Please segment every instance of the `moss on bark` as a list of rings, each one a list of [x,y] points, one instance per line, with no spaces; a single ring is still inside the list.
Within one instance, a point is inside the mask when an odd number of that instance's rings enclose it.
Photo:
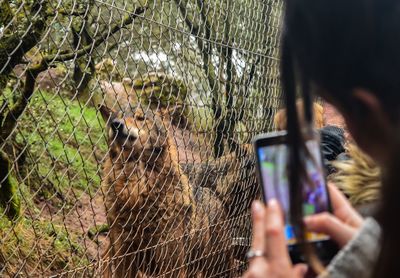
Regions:
[[[10,172],[10,162],[7,154],[0,150],[0,206],[4,209],[5,213],[10,220],[14,220],[18,218],[20,214],[20,199],[18,193],[18,186],[17,182]]]

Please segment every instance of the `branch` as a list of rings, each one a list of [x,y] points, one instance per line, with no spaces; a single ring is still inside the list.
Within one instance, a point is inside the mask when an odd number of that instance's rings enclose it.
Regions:
[[[0,50],[0,75],[7,76],[17,64],[19,64],[26,53],[39,42],[46,27],[46,17],[42,15],[45,13],[47,2],[38,0],[31,5],[30,14],[35,16],[29,23],[27,26],[21,26],[21,31],[8,35],[3,36],[0,40],[1,47]]]
[[[56,62],[63,62],[78,58],[83,56],[89,53],[96,48],[106,41],[109,37],[132,23],[134,19],[145,12],[146,8],[144,7],[138,7],[134,12],[126,16],[120,24],[116,24],[112,27],[110,32],[106,35],[100,35],[100,37],[93,39],[94,43],[90,45],[86,46],[79,50],[75,52],[70,52],[60,55],[59,53],[54,55],[50,55],[43,58],[45,63],[50,64]]]
[[[10,167],[10,160],[8,156],[4,151],[0,150],[0,170],[1,168],[0,175],[0,205],[4,210],[5,213],[10,220],[16,220],[20,214],[20,200],[18,194],[17,183],[11,178]]]
[[[204,24],[205,30],[205,37],[208,42],[209,43],[211,47],[210,38],[211,40],[211,26],[208,21],[208,17],[206,13],[205,12],[206,5],[203,0],[197,0],[197,4],[200,11],[201,18]],[[207,11],[209,10],[207,7]]]
[[[67,16],[72,17],[82,17],[86,20],[88,18],[89,12],[95,1],[91,0],[86,0],[88,1],[83,1],[82,5],[86,4],[82,11],[78,11],[79,8],[74,9],[74,8],[71,7],[72,11],[65,8],[63,8],[52,10],[49,9],[46,13],[47,18],[48,17],[56,17],[59,15]],[[81,5],[80,4],[76,5],[79,7]]]
[[[249,73],[249,77],[248,78],[245,82],[245,87],[244,98],[248,98],[250,90],[250,86],[253,79],[255,75],[255,71],[257,66],[261,60],[261,58],[262,57],[258,56],[257,60],[253,63]]]
[[[89,88],[89,84],[95,74],[95,70],[94,55],[90,55],[88,60],[81,58],[74,60],[74,67],[73,78],[76,90],[79,95],[85,94]],[[74,51],[78,50],[81,46],[85,47],[93,43],[93,39],[89,32],[87,28],[88,24],[89,13],[93,4],[93,1],[89,1],[86,5],[84,12],[84,16],[76,26],[72,25],[71,29],[73,38],[73,49]],[[74,19],[77,21],[79,19]]]
[[[89,57],[89,61],[86,61],[86,59],[79,58],[74,61],[74,65],[73,78],[76,90],[80,96],[87,88],[95,72],[95,66],[92,55]],[[74,49],[78,49],[82,45],[86,46],[92,44],[92,39],[88,32],[86,28],[86,22],[87,21],[83,20],[80,27],[80,31],[78,31],[73,27],[71,28],[72,32],[73,40],[72,42]],[[89,67],[89,72],[87,69],[83,70],[82,68],[87,68],[85,67]]]
[[[243,94],[239,93],[239,98],[237,108],[238,112],[237,121],[242,121],[244,117],[243,100],[247,99],[249,96],[250,90],[250,86],[253,79],[255,75],[257,65],[258,65],[261,60],[261,57],[259,56],[256,61],[252,64],[247,80],[244,81],[244,90]]]
[[[234,65],[232,59],[233,51],[231,47],[226,47],[224,53],[227,63],[226,72],[227,80],[225,85],[227,100],[227,108],[228,110],[232,109],[233,101],[233,89],[232,87],[233,81],[235,77],[236,69],[234,73],[233,71]],[[224,39],[226,43],[229,43],[234,40],[230,38],[229,33],[231,28],[230,27],[230,22],[229,18],[226,13],[225,18],[225,26]],[[230,1],[228,1],[227,11],[231,10],[230,9]],[[199,0],[197,1],[201,1],[203,0]]]
[[[218,104],[218,96],[219,92],[218,87],[216,81],[216,76],[215,69],[210,59],[211,51],[212,53],[211,45],[209,42],[210,36],[210,32],[206,32],[206,38],[209,44],[206,46],[202,38],[199,37],[200,30],[198,26],[195,26],[193,22],[187,17],[188,13],[186,8],[187,4],[182,0],[174,0],[179,9],[180,12],[184,19],[186,24],[189,29],[191,34],[195,37],[199,50],[201,53],[203,64],[202,68],[207,76],[207,79],[210,87],[213,92],[213,105],[212,107],[215,117],[218,118],[221,116],[222,112]],[[206,18],[204,12],[202,9],[202,4],[200,0],[197,4],[198,4],[201,11],[203,13],[202,18]],[[205,23],[206,27],[210,24]]]
[[[0,11],[1,9],[0,16],[0,25],[6,26],[7,29],[7,26],[11,21],[13,17],[13,13],[12,11],[8,0],[2,0],[0,4]]]
[[[199,35],[199,31],[200,31],[199,27],[194,25],[192,21],[190,20],[188,16],[186,7],[187,3],[186,2],[184,6],[184,1],[182,0],[174,0],[179,9],[180,12],[183,17],[186,24],[190,30],[190,32],[193,36],[197,37]]]
[[[28,104],[31,97],[34,91],[36,79],[37,75],[45,69],[48,68],[41,63],[31,67],[26,70],[24,87],[22,93],[22,95],[16,103],[7,114],[5,118],[1,127],[0,136],[0,141],[4,140],[11,134],[17,123],[18,118],[20,117]]]
[[[236,143],[233,139],[233,135],[237,120],[236,113],[232,112],[233,106],[233,97],[234,89],[232,85],[235,78],[236,70],[234,71],[234,67],[232,59],[233,51],[231,47],[226,47],[224,52],[225,52],[227,63],[226,71],[227,79],[225,86],[227,101],[226,99],[227,107],[227,112],[223,122],[227,123],[224,130],[224,136],[227,140],[230,152],[234,151],[237,147]],[[227,43],[232,41],[229,36],[230,29],[230,21],[227,15],[225,18],[226,21],[224,39]],[[230,11],[230,2],[228,2],[227,10]]]
[[[205,38],[206,42],[203,42],[202,38],[196,37],[197,42],[201,52],[202,52],[203,63],[203,67],[206,74],[211,89],[213,93],[212,99],[212,103],[213,103],[212,107],[214,114],[215,119],[218,120],[222,114],[220,106],[218,103],[218,96],[220,92],[216,81],[216,73],[215,68],[211,61],[210,56],[212,53],[212,48],[210,40],[211,36],[211,29],[210,25],[208,21],[207,15],[205,12],[205,4],[202,0],[198,0],[197,5],[200,10],[201,18],[203,22],[205,29]]]
[[[210,87],[212,91],[212,108],[214,115],[214,120],[216,123],[216,136],[214,146],[214,156],[219,158],[223,153],[223,135],[220,130],[222,125],[220,119],[222,115],[222,110],[218,100],[220,92],[217,82],[217,74],[214,66],[210,58],[212,52],[212,48],[210,40],[211,36],[211,28],[205,10],[205,3],[201,0],[197,0],[197,5],[200,11],[201,18],[203,22],[205,39],[199,37],[200,33],[200,28],[194,25],[192,21],[188,17],[188,13],[186,8],[187,4],[182,0],[174,0],[179,9],[180,12],[183,17],[185,22],[191,33],[195,38],[202,58],[203,63],[202,67],[206,75]]]
[[[76,52],[68,53],[60,56],[54,55],[45,56],[39,63],[28,68],[26,72],[26,78],[25,83],[21,97],[7,114],[1,126],[0,135],[0,140],[4,140],[11,134],[17,123],[18,118],[20,117],[28,104],[35,88],[36,78],[39,73],[49,68],[51,63],[71,60],[71,59],[80,57],[86,54],[91,50],[97,47],[107,40],[108,37],[102,37],[94,42],[93,44],[85,47]],[[134,13],[129,15],[123,20],[121,24],[113,26],[109,35],[114,34],[126,26],[132,23],[134,19],[145,11],[145,8],[137,8]]]
[[[62,9],[57,11],[56,10],[56,15],[57,13],[64,16],[68,16],[72,17],[73,16],[77,17],[81,17],[86,15],[86,11],[81,12],[75,11],[76,12],[71,11],[67,11],[67,10]]]

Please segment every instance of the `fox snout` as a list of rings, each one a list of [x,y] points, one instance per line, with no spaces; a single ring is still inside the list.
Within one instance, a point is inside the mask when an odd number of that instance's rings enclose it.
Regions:
[[[110,138],[120,139],[124,140],[128,139],[130,141],[134,141],[139,138],[139,133],[140,135],[139,129],[136,127],[129,127],[129,129],[123,119],[113,119],[111,123],[110,124],[110,129],[109,134]]]

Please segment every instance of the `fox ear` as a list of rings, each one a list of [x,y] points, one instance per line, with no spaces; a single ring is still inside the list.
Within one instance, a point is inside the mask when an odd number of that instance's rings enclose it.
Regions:
[[[107,107],[108,106],[103,105],[99,105],[98,108],[105,122],[109,122],[107,121],[111,118],[113,118],[114,111]]]

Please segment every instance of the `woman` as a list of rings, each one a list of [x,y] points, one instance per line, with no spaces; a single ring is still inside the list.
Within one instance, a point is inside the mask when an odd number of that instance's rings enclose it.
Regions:
[[[296,87],[300,87],[306,100],[311,89],[333,105],[341,112],[352,136],[361,148],[378,163],[382,170],[382,200],[376,222],[372,219],[363,220],[355,211],[335,187],[329,186],[330,190],[334,213],[318,215],[305,219],[304,224],[312,231],[326,233],[343,248],[327,268],[329,277],[400,277],[398,258],[400,247],[400,225],[396,217],[400,212],[400,102],[400,0],[286,0],[285,25],[282,44],[282,81],[286,97],[288,116],[288,129],[291,152],[291,177],[292,217],[301,228],[301,210],[299,206],[300,176],[296,166],[302,167],[300,157],[302,146],[295,105]],[[303,277],[305,270],[303,265],[293,266],[290,261],[283,232],[282,213],[277,202],[271,201],[267,209],[261,203],[254,203],[252,210],[253,214],[254,236],[249,269],[244,277]],[[296,86],[294,80],[299,80],[302,86]]]

